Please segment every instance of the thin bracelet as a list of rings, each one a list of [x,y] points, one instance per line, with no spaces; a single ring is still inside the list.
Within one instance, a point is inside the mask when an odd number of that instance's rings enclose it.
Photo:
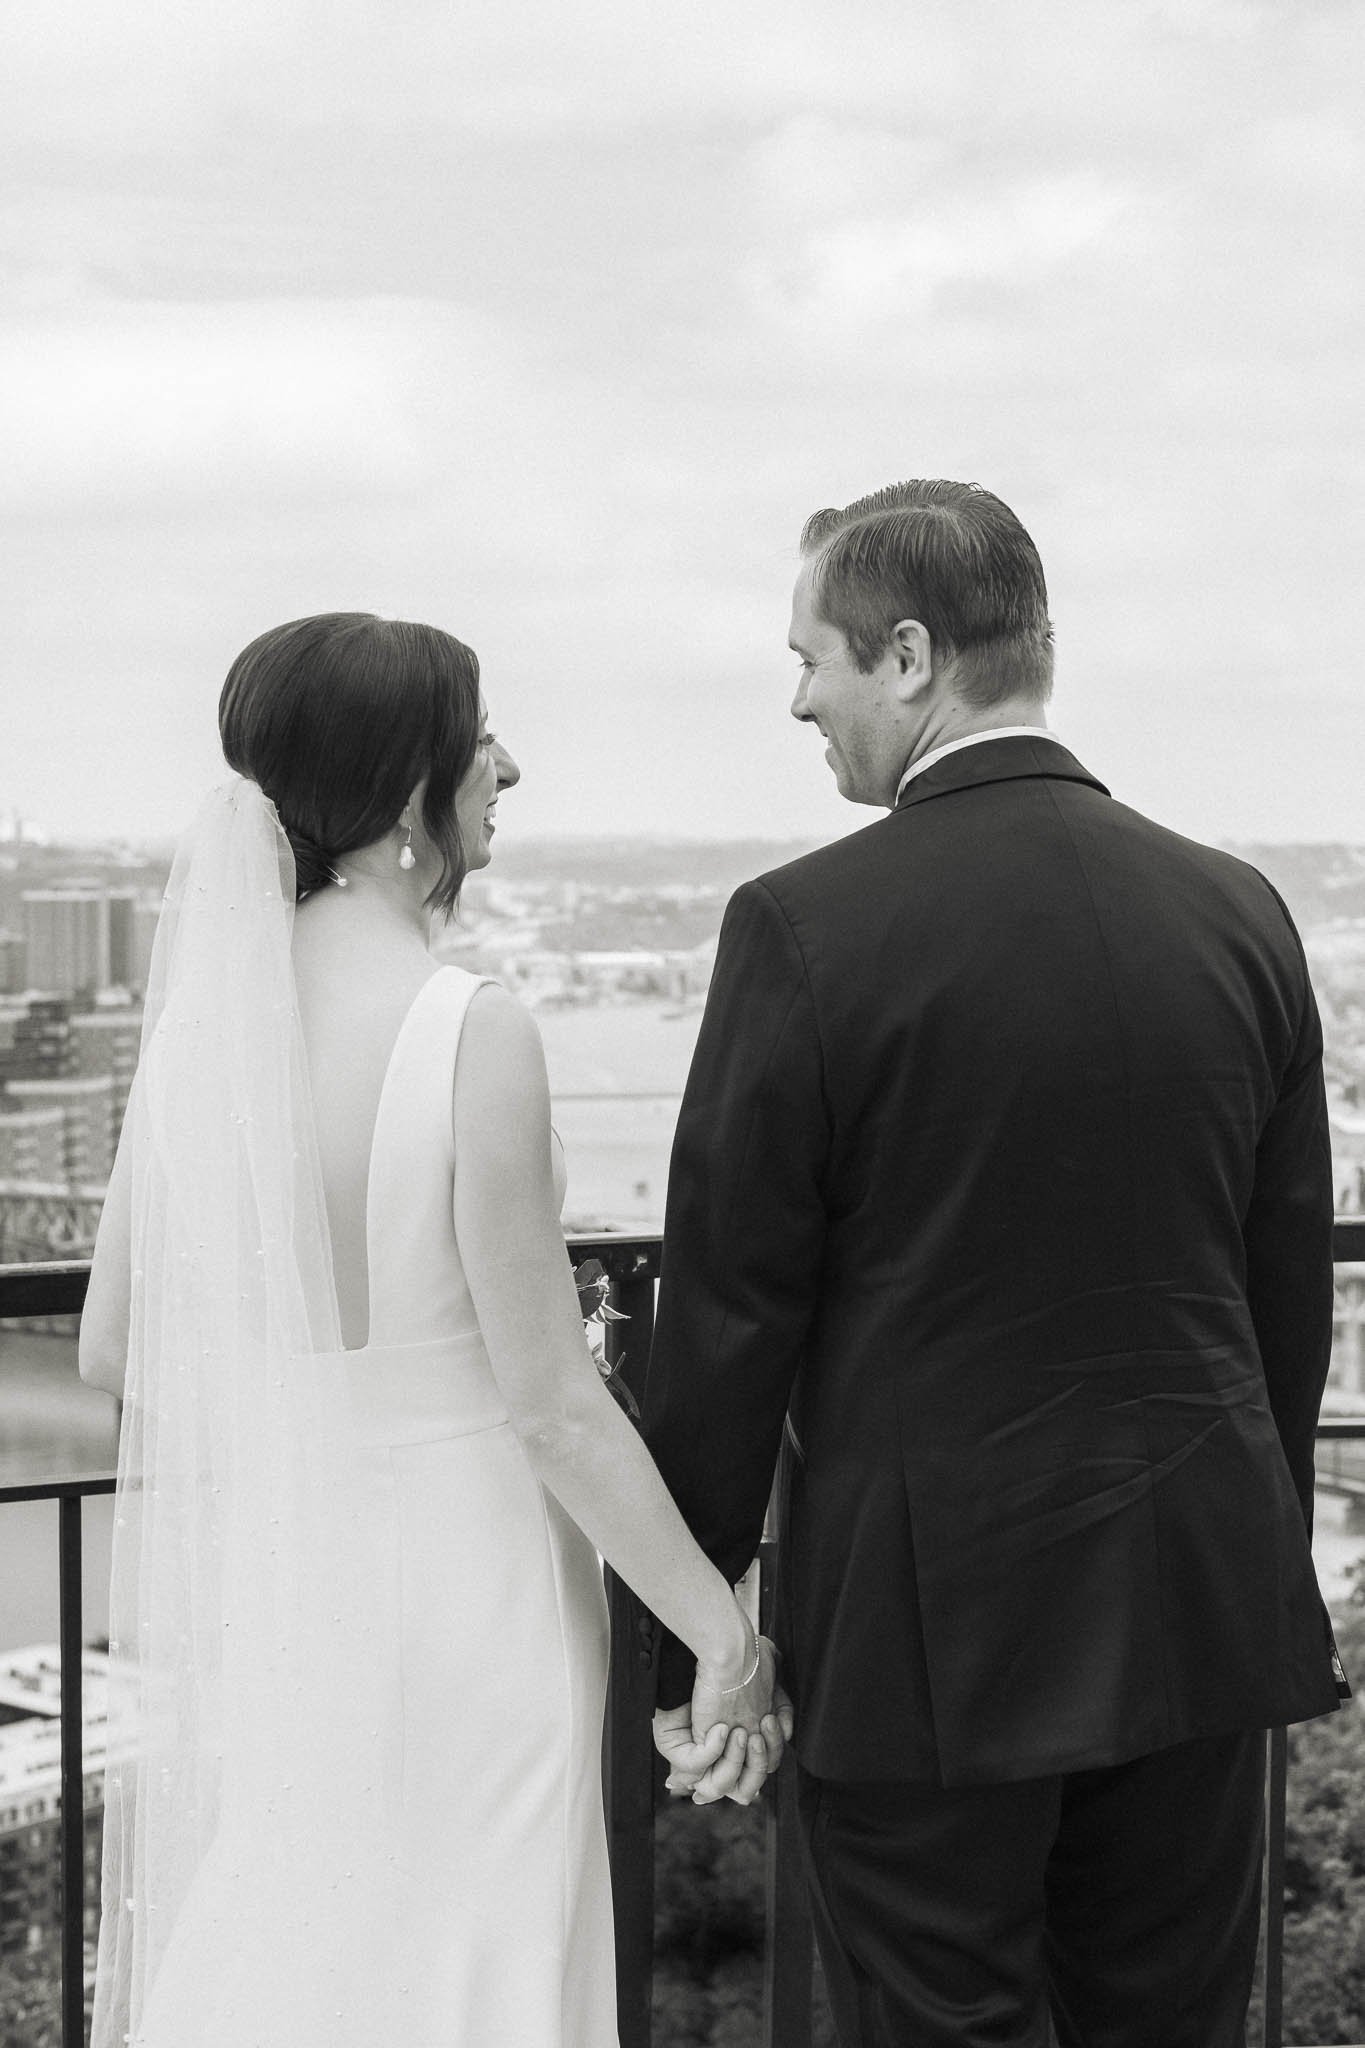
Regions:
[[[761,1651],[759,1646],[761,1639],[756,1636],[755,1643],[755,1656],[753,1666],[737,1684],[729,1688],[715,1688],[721,1696],[727,1696],[745,1688],[752,1680],[758,1671],[761,1659]]]

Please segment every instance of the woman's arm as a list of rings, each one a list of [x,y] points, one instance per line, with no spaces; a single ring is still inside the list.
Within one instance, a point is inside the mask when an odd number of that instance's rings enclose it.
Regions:
[[[78,1356],[80,1377],[86,1382],[123,1400],[126,1369],[131,1292],[131,1146],[119,1144],[97,1231],[89,1286],[80,1324]]]
[[[539,1031],[521,1004],[498,987],[487,987],[471,1001],[458,1056],[454,1090],[455,1226],[464,1267],[497,1383],[533,1469],[609,1563],[688,1646],[719,1687],[736,1686],[755,1660],[752,1630],[726,1581],[697,1548],[636,1431],[603,1385],[586,1343],[559,1220],[551,1167],[549,1093]],[[755,1729],[768,1704],[748,1687],[734,1693],[732,1720]]]

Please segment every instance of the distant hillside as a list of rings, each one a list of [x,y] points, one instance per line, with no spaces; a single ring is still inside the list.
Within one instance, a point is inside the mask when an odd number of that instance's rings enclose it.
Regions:
[[[682,884],[703,889],[725,898],[742,882],[812,850],[822,839],[779,841],[749,838],[723,841],[696,841],[646,837],[566,837],[523,839],[511,834],[499,840],[490,879],[520,882],[573,881],[592,891],[624,890],[641,894]],[[1343,919],[1365,920],[1365,844],[1245,842],[1227,848],[1265,873],[1285,897],[1297,921],[1306,928]],[[25,888],[64,886],[84,882],[161,892],[170,860],[165,850],[27,846],[0,853],[0,925],[22,926],[21,895]]]
[[[643,892],[684,882],[728,895],[739,883],[810,851],[820,840],[779,842],[753,839],[705,842],[630,837],[509,839],[498,843],[493,878],[514,881],[574,881],[599,889],[620,888]],[[1339,919],[1365,919],[1365,846],[1324,843],[1248,843],[1233,844],[1227,849],[1263,871],[1284,896],[1298,922],[1307,927]]]
[[[1283,895],[1297,923],[1306,928],[1343,919],[1365,920],[1365,846],[1328,843],[1246,843],[1229,846],[1228,850],[1260,869]]]
[[[517,882],[572,881],[600,889],[621,888],[643,891],[683,884],[729,893],[743,881],[796,858],[822,843],[819,839],[791,842],[750,839],[731,841],[691,841],[638,837],[520,839],[510,836],[497,842],[493,878]]]

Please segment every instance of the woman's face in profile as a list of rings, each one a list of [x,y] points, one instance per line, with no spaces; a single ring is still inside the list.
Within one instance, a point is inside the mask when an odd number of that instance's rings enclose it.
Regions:
[[[455,793],[456,819],[470,872],[489,864],[497,800],[503,789],[513,786],[521,777],[516,763],[491,729],[486,701],[480,700],[480,736],[472,762]]]

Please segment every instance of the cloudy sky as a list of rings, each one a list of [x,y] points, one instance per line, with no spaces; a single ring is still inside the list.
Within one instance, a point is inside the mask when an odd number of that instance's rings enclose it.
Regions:
[[[58,831],[168,833],[217,771],[215,698],[234,651],[268,624],[323,608],[367,608],[439,622],[479,649],[493,719],[526,771],[502,828],[825,837],[869,819],[835,797],[818,740],[786,716],[796,668],[784,645],[799,526],[809,511],[913,474],[980,479],[1015,506],[1043,553],[1060,651],[1054,724],[1118,794],[1198,837],[1365,839],[1365,694],[1361,655],[1361,300],[1353,215],[1364,180],[1357,94],[1365,25],[1358,0],[690,0],[685,8],[564,0],[233,0],[222,9],[158,0],[46,0],[8,18],[0,108],[0,497],[4,666],[0,802]]]

